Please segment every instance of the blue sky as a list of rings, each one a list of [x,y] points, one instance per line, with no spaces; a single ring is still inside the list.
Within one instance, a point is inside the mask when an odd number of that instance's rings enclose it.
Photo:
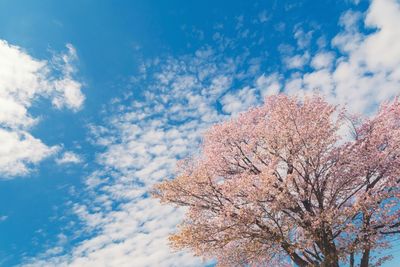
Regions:
[[[399,94],[400,84],[400,29],[392,25],[400,25],[400,2],[396,0],[358,1],[354,0],[320,1],[111,1],[36,1],[2,0],[0,7],[0,266],[202,266],[208,264],[186,252],[173,252],[167,247],[166,237],[179,222],[183,211],[159,204],[148,196],[147,191],[155,183],[166,177],[172,177],[176,160],[195,152],[203,131],[212,124],[260,103],[265,96],[278,93],[299,94],[320,90],[333,103],[347,104],[352,111],[367,114],[373,113],[378,103]],[[399,266],[396,259],[384,266]],[[395,245],[393,253],[400,253]]]

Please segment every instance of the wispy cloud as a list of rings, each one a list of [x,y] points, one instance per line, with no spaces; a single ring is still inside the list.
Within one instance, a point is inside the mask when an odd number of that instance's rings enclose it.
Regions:
[[[83,161],[82,157],[75,153],[70,151],[65,151],[60,157],[55,160],[57,164],[61,165],[66,164],[78,164],[83,162]]]
[[[258,98],[256,88],[252,88],[248,86],[245,87],[235,92],[225,94],[220,101],[222,105],[222,110],[227,113],[230,114],[236,114],[242,111],[246,110],[252,106],[253,106],[259,102]]]
[[[339,24],[344,28],[332,41],[331,51],[324,50],[314,53],[311,59],[311,66],[315,70],[307,72],[300,72],[292,74],[291,78],[287,80],[284,86],[286,91],[290,93],[300,94],[318,90],[327,96],[332,102],[349,104],[349,109],[362,113],[366,113],[374,111],[377,105],[384,100],[399,94],[400,82],[400,71],[398,67],[400,63],[400,28],[392,26],[400,24],[400,4],[393,0],[384,0],[382,1],[372,1],[365,17],[365,21],[361,21],[363,17],[360,12],[349,11],[342,14]],[[373,32],[370,34],[363,34],[362,25]],[[342,53],[334,57],[333,49],[338,49]]]
[[[30,130],[39,120],[30,114],[29,109],[38,98],[49,98],[57,108],[66,107],[77,111],[83,104],[84,97],[81,91],[81,84],[72,78],[75,71],[74,62],[77,58],[75,50],[72,45],[68,44],[66,53],[56,54],[51,61],[39,60],[32,57],[21,48],[0,40],[0,164],[0,176],[9,178],[13,176],[27,174],[32,166],[58,151],[59,146],[48,146],[39,139],[32,136]]]

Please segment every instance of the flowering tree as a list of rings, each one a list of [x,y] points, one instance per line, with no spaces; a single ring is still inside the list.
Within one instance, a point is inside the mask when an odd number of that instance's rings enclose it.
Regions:
[[[396,99],[381,106],[378,113],[372,118],[363,118],[349,115],[345,109],[328,104],[322,97],[316,95],[302,100],[284,95],[268,97],[264,105],[250,110],[229,121],[214,126],[205,134],[200,156],[182,161],[179,174],[175,179],[162,182],[155,187],[153,194],[162,201],[188,207],[186,216],[177,233],[170,237],[172,245],[179,249],[190,248],[195,254],[208,258],[216,258],[220,266],[284,266],[290,259],[298,266],[338,266],[344,262],[354,267],[356,259],[362,267],[371,266],[371,251],[379,252],[390,245],[390,239],[400,231],[400,189],[400,101]],[[378,265],[386,257],[380,257],[373,264]]]

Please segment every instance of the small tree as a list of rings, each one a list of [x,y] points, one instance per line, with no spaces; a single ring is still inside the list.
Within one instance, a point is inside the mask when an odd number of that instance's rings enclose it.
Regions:
[[[371,251],[387,248],[393,235],[400,232],[399,206],[400,160],[400,106],[399,99],[383,104],[374,118],[350,117],[345,109],[328,104],[321,96],[307,97],[303,100],[283,95],[267,97],[264,106],[254,108],[228,121],[214,126],[205,134],[200,155],[182,162],[179,174],[175,179],[162,182],[155,187],[154,195],[162,201],[188,207],[186,216],[177,233],[170,237],[171,244],[178,249],[190,248],[195,254],[208,258],[216,258],[220,266],[282,266],[288,263],[289,257],[297,266],[338,266],[343,262],[353,266],[359,257],[361,267],[371,266]],[[351,129],[352,135],[343,135],[344,128]],[[385,257],[374,263],[379,264]]]

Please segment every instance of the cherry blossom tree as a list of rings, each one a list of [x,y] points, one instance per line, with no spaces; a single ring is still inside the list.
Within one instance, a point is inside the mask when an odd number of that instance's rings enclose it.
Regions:
[[[362,267],[380,265],[388,256],[378,256],[389,247],[394,235],[400,232],[400,205],[399,201],[400,165],[400,99],[382,104],[376,115],[370,118],[350,115],[344,107],[331,105],[318,95],[302,98],[279,95],[266,98],[264,105],[249,110],[228,121],[215,125],[206,132],[199,155],[182,161],[176,178],[156,185],[153,194],[163,202],[186,207],[186,216],[177,233],[170,237],[171,245],[177,249],[190,249],[197,255],[207,258],[215,258],[220,266],[284,266],[294,262],[297,266],[338,266],[343,264]]]

